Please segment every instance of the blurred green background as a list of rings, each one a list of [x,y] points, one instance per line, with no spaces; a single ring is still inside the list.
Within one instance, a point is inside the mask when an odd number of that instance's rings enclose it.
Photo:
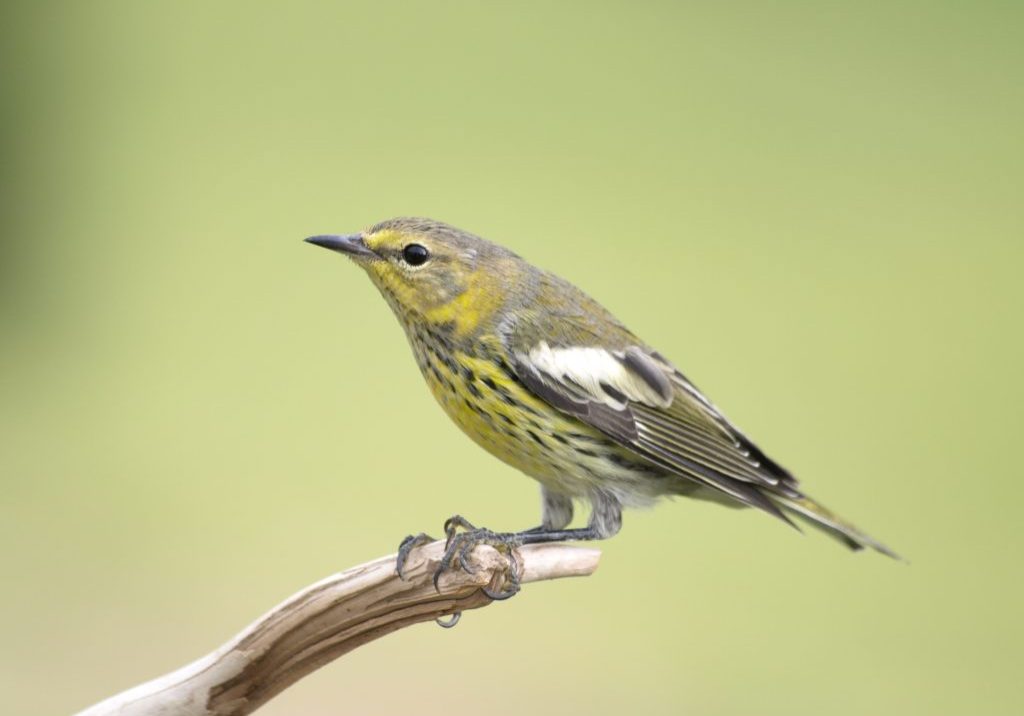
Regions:
[[[299,242],[312,233],[353,231],[395,214],[440,217],[500,242],[584,287],[674,361],[817,496],[910,558],[909,566],[871,554],[853,555],[815,533],[802,537],[761,515],[682,501],[630,514],[594,578],[532,586],[516,599],[467,616],[452,633],[424,624],[370,644],[285,692],[263,714],[452,713],[469,706],[497,714],[1000,714],[1021,713],[1023,648],[1021,417],[1024,107],[1020,3],[458,3],[23,3],[4,6],[0,278],[0,689],[7,714],[64,714],[200,656],[291,592],[329,573],[390,552],[407,532],[434,530],[454,511],[495,528],[527,528],[538,519],[537,487],[471,444],[443,416],[422,384],[398,325],[365,277],[342,259]]]

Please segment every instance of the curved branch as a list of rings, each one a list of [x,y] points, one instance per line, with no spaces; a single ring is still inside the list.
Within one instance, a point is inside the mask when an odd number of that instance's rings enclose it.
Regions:
[[[499,591],[510,567],[508,559],[489,546],[477,546],[470,558],[476,572],[450,571],[443,573],[436,591],[431,578],[445,547],[440,540],[414,550],[407,565],[405,582],[395,575],[395,556],[385,557],[329,577],[298,592],[210,654],[178,670],[118,694],[81,712],[78,716],[238,716],[248,714],[309,673],[361,645],[406,626],[485,606],[493,601],[480,589],[488,585]],[[590,575],[596,569],[600,554],[597,550],[561,544],[539,544],[518,548],[516,561],[523,583],[563,577]]]

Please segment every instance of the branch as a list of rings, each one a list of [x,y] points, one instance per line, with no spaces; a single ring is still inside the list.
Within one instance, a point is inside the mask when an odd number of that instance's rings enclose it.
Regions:
[[[440,540],[414,550],[406,567],[406,582],[396,577],[394,556],[385,557],[329,577],[298,592],[210,654],[178,670],[122,692],[81,712],[78,716],[238,716],[248,714],[303,677],[357,647],[402,628],[492,603],[480,588],[487,586],[499,591],[510,567],[508,559],[489,546],[478,546],[469,558],[477,572],[445,571],[436,591],[431,578],[445,547]],[[597,567],[600,551],[561,544],[540,544],[520,547],[516,557],[522,583],[565,577],[590,575]]]

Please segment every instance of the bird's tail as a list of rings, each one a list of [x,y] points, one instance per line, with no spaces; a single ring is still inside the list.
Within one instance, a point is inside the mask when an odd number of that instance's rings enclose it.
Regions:
[[[901,559],[897,554],[859,529],[820,504],[805,496],[794,498],[772,495],[773,500],[777,502],[786,510],[811,526],[821,530],[830,536],[839,540],[855,551],[868,547],[895,559]]]

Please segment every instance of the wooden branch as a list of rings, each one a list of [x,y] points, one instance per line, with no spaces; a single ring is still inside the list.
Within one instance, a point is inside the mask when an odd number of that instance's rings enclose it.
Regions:
[[[511,567],[508,559],[489,546],[478,546],[469,559],[476,573],[450,570],[443,574],[436,591],[431,578],[444,549],[444,542],[438,541],[413,550],[407,565],[406,582],[396,577],[394,556],[385,557],[332,576],[306,588],[279,605],[215,651],[178,670],[118,694],[81,712],[78,716],[237,716],[248,714],[303,677],[360,645],[415,623],[434,620],[492,603],[480,588],[488,586],[499,592]],[[600,554],[597,550],[561,544],[528,545],[517,550],[517,565],[522,583],[564,577],[589,575],[596,569]]]

